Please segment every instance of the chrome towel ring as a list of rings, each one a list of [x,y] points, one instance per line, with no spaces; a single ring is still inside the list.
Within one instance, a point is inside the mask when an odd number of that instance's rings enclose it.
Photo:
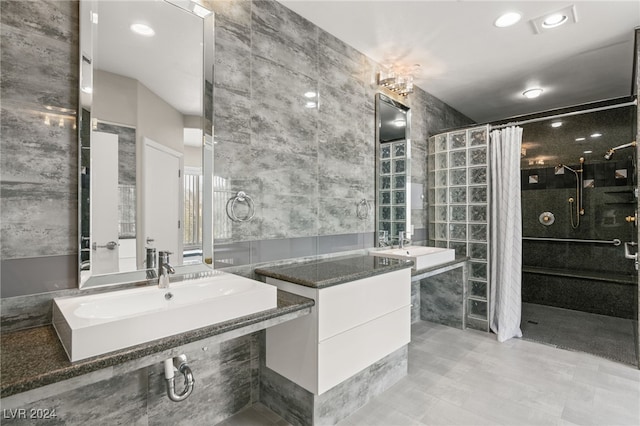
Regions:
[[[357,205],[356,212],[357,218],[362,220],[366,220],[369,216],[370,212],[370,205],[368,201],[364,198],[362,199],[361,199]]]
[[[255,205],[252,198],[247,194],[243,191],[238,191],[234,197],[229,199],[226,205],[226,211],[228,216],[232,221],[237,222],[243,222],[250,221],[255,215]],[[239,203],[246,203],[248,207],[248,211],[246,215],[242,216],[238,216],[235,211]]]

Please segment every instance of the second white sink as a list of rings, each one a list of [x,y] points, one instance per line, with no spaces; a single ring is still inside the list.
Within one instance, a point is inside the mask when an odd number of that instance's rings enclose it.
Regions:
[[[434,247],[414,246],[410,246],[404,248],[376,249],[369,252],[370,255],[382,257],[387,257],[399,259],[409,259],[413,261],[414,265],[412,269],[419,270],[432,267],[455,260],[455,250],[451,249]]]

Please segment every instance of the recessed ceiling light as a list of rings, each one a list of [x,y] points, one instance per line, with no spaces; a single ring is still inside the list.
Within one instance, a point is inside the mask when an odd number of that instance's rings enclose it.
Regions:
[[[561,25],[567,22],[568,18],[567,16],[562,14],[563,13],[555,13],[545,18],[541,25],[545,28],[553,28]]]
[[[518,22],[521,18],[521,14],[516,12],[507,12],[497,18],[494,24],[497,27],[504,28],[513,25]]]
[[[600,133],[594,133],[590,135],[591,138],[595,138],[600,137],[603,135]]]
[[[580,138],[576,138],[575,141],[583,141],[587,139],[584,137],[578,137]]]
[[[139,23],[135,23],[130,26],[130,29],[134,32],[140,35],[149,37],[154,35],[155,31],[149,26],[145,24]]]
[[[564,124],[563,123],[559,121],[557,122],[553,122],[551,125],[551,127],[556,128],[560,127]]]
[[[536,98],[542,94],[543,90],[544,89],[538,88],[531,88],[533,89],[529,89],[523,92],[523,95],[528,98],[533,99],[531,98]]]

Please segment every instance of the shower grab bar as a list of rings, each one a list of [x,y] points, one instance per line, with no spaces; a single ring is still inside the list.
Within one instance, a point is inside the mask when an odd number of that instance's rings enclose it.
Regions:
[[[612,240],[601,240],[579,239],[552,238],[536,237],[522,237],[523,240],[541,241],[562,242],[590,243],[597,244],[611,244],[615,246],[621,245],[621,240],[616,238]]]

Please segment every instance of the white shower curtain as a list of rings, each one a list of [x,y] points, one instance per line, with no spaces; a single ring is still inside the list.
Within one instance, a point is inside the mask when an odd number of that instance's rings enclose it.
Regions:
[[[491,132],[491,201],[490,206],[493,231],[490,240],[491,265],[490,272],[490,289],[491,293],[490,314],[490,329],[497,334],[498,341],[503,342],[513,337],[523,337],[520,327],[521,315],[522,240],[520,167],[522,136],[522,127],[509,127]]]

